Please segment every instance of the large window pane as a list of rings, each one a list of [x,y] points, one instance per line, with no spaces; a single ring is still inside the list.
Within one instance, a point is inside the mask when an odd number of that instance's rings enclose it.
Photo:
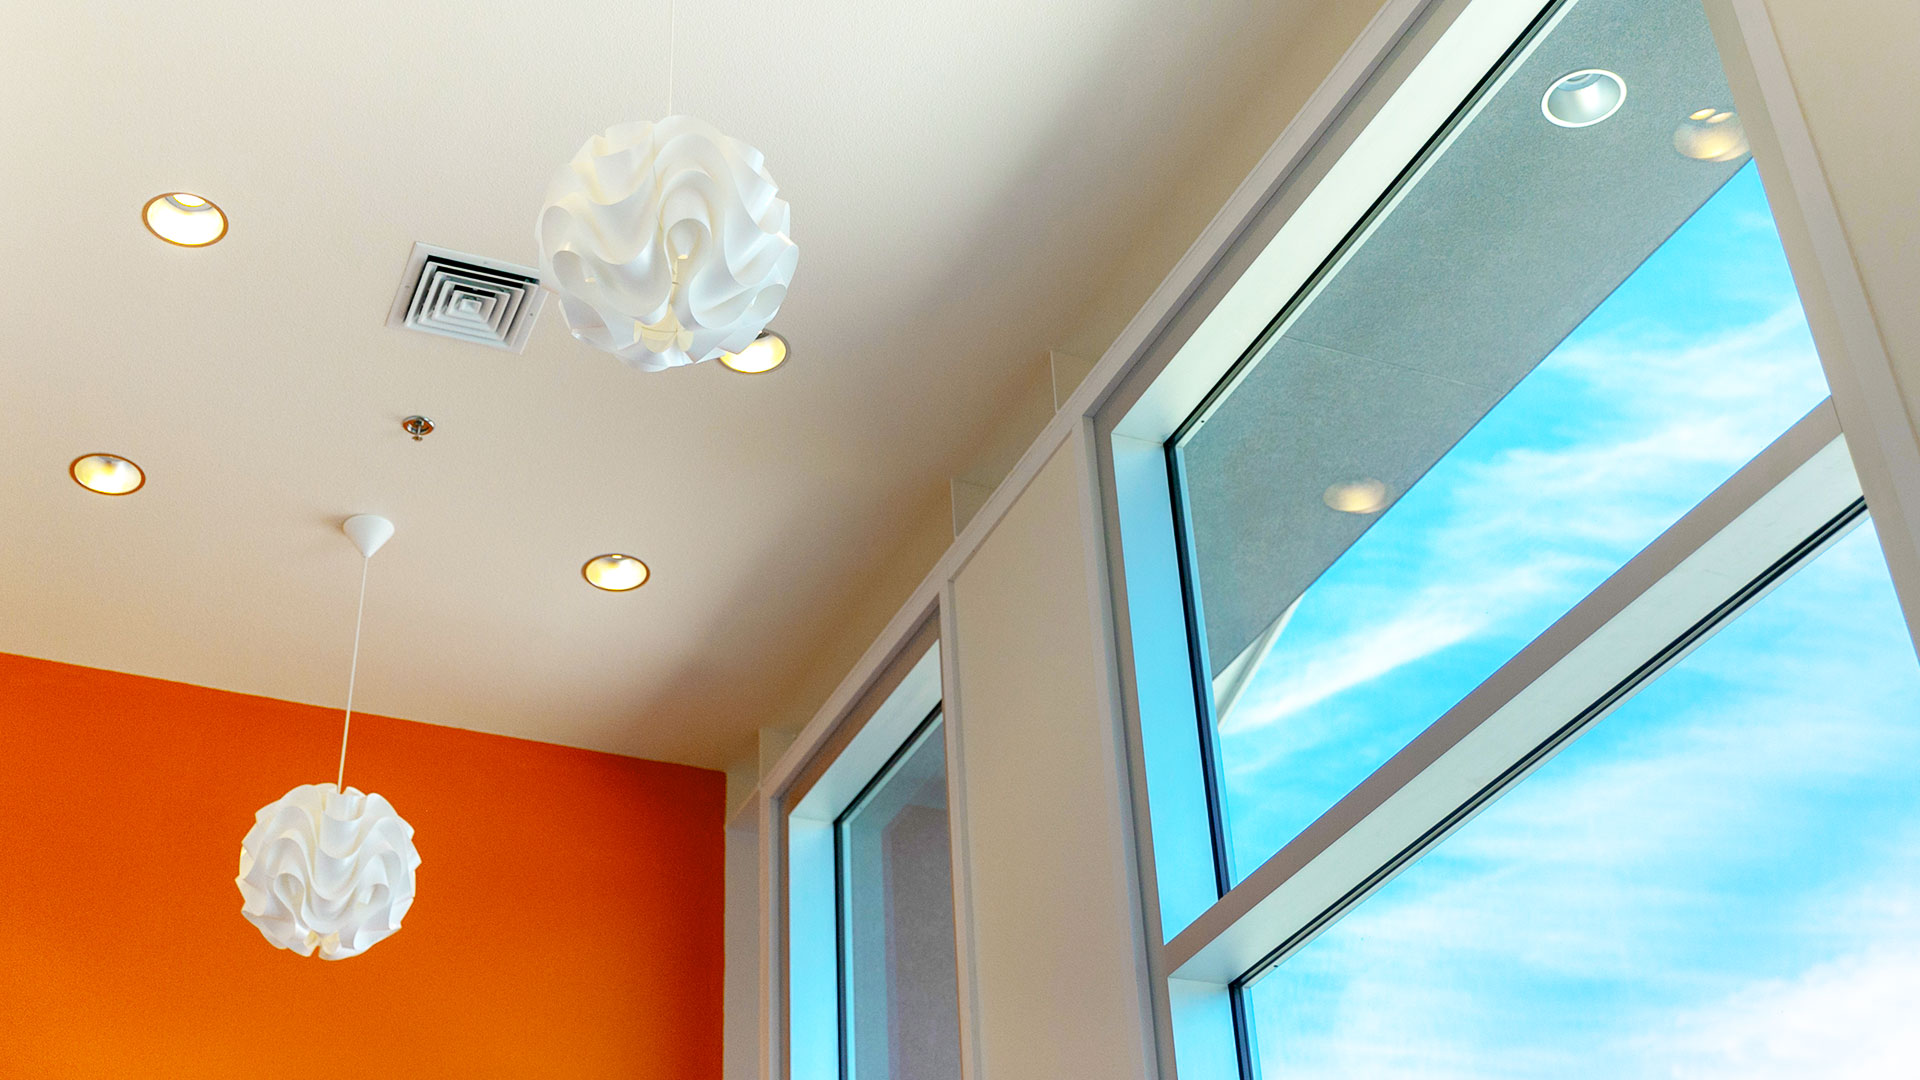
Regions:
[[[1870,526],[1841,540],[1248,991],[1259,1065],[1265,1078],[1769,1078],[1909,1076],[1920,1059],[1920,841],[1920,666]]]
[[[1265,860],[1824,397],[1824,381],[1757,175],[1747,162],[1710,34],[1697,0],[1582,0],[1528,52],[1280,323],[1229,392],[1201,412],[1177,442],[1193,601],[1213,709],[1228,852],[1236,881]],[[1592,67],[1617,72],[1629,90],[1617,114],[1586,128],[1561,127],[1544,116],[1541,95],[1563,75]],[[1694,157],[1711,138],[1724,153]]]
[[[844,1078],[848,1080],[957,1080],[959,1074],[957,977],[944,744],[938,718],[929,721],[836,823],[836,849],[840,878]]]

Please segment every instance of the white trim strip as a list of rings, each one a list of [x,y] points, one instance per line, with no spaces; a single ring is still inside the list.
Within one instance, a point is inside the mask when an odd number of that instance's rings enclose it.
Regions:
[[[981,1080],[986,1076],[976,1024],[979,1013],[979,989],[975,963],[974,908],[965,755],[959,734],[961,710],[958,647],[952,580],[944,581],[939,596],[943,697],[944,733],[946,741],[950,847],[954,894],[961,1080]]]
[[[1080,417],[1073,447],[1080,498],[1081,541],[1088,554],[1085,565],[1091,624],[1094,628],[1100,681],[1097,696],[1102,714],[1114,721],[1109,728],[1113,757],[1111,764],[1117,798],[1114,808],[1119,818],[1119,858],[1127,880],[1136,884],[1129,897],[1128,920],[1134,941],[1133,957],[1141,1010],[1138,1020],[1142,1061],[1157,1061],[1161,1042],[1157,1037],[1156,974],[1148,949],[1150,920],[1144,905],[1158,902],[1138,886],[1142,881],[1141,846],[1136,834],[1132,761],[1136,750],[1129,742],[1122,718],[1122,693],[1116,651],[1114,597],[1105,541],[1105,516],[1102,511],[1097,430],[1092,417]]]
[[[1703,0],[1717,39],[1729,82],[1774,212],[1863,489],[1874,512],[1879,538],[1912,632],[1920,640],[1920,474],[1920,436],[1902,396],[1868,296],[1764,0]]]

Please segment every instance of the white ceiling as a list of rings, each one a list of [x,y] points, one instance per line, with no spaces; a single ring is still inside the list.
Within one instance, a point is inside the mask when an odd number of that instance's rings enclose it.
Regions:
[[[400,530],[373,565],[358,706],[373,712],[716,767],[776,713],[886,556],[924,526],[1027,365],[1071,334],[1147,222],[1256,94],[1307,3],[1135,0],[923,4],[733,0],[679,4],[675,104],[760,147],[792,206],[800,269],[777,326],[794,341],[795,360],[771,377],[738,377],[714,366],[644,375],[571,340],[550,303],[524,356],[386,328],[384,320],[413,241],[533,264],[532,222],[548,177],[595,130],[665,110],[666,1],[535,4],[349,2],[53,5],[5,0],[0,238],[14,266],[0,337],[0,650],[333,706],[344,690],[358,558],[333,526],[351,512],[386,513]],[[207,250],[174,249],[149,237],[137,217],[147,197],[178,189],[215,198],[233,218],[229,237]],[[92,496],[66,478],[69,459],[106,449],[145,465],[150,484],[130,499]],[[602,594],[579,579],[583,559],[613,549],[640,555],[656,576],[635,594]],[[442,425],[426,443],[408,442],[397,421],[418,411]]]

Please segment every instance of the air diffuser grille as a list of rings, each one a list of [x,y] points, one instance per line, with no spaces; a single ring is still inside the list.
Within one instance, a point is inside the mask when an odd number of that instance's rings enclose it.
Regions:
[[[387,324],[521,353],[544,300],[536,270],[417,243]]]

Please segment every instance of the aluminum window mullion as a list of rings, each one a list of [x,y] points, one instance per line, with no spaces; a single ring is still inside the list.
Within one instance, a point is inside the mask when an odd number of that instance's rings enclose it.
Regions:
[[[1183,461],[1174,440],[1170,440],[1165,450],[1176,537],[1174,547],[1177,559],[1181,593],[1185,604],[1189,656],[1192,670],[1193,688],[1210,843],[1212,847],[1216,895],[1223,897],[1231,890],[1235,882],[1226,810],[1221,792],[1223,772],[1205,632],[1204,609],[1195,567],[1192,562],[1193,538],[1187,505],[1187,487]]]

